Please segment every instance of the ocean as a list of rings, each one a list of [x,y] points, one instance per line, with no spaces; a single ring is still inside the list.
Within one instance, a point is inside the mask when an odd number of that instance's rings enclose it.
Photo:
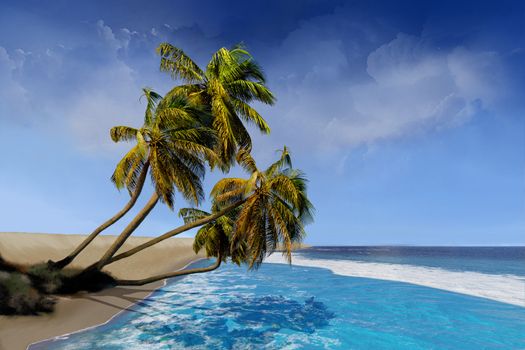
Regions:
[[[508,274],[520,276],[525,276],[525,247],[428,247],[406,246],[378,246],[336,247],[313,247],[300,253],[310,258],[325,259],[348,260],[379,263],[400,264],[440,268],[461,272],[468,271],[492,274]]]
[[[48,349],[324,349],[525,349],[525,247],[316,247],[295,253],[293,266],[288,266],[276,253],[257,271],[247,271],[245,267],[226,265],[213,272],[173,279],[146,299],[102,326],[32,345],[31,350]],[[208,265],[209,261],[199,261],[194,266]]]

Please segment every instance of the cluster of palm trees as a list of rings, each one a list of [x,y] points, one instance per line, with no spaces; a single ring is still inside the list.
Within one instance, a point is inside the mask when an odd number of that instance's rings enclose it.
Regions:
[[[267,87],[262,69],[244,47],[238,45],[230,49],[222,48],[215,52],[205,69],[201,69],[193,60],[180,49],[168,43],[163,43],[156,49],[161,58],[160,68],[182,83],[163,96],[149,89],[142,90],[147,103],[142,127],[115,126],[109,131],[113,142],[131,141],[135,144],[117,165],[111,178],[117,189],[126,189],[130,195],[128,203],[114,216],[99,226],[72,252],[60,261],[49,262],[50,266],[60,269],[68,265],[103,231],[122,218],[137,202],[149,174],[154,190],[149,200],[124,229],[99,260],[84,271],[98,271],[110,264],[135,254],[164,240],[196,227],[200,227],[194,242],[195,252],[205,249],[207,257],[215,257],[216,261],[211,267],[174,272],[139,280],[117,280],[121,285],[140,285],[170,277],[213,270],[228,259],[237,264],[246,263],[251,268],[257,268],[266,256],[281,246],[290,260],[292,245],[304,238],[304,225],[312,219],[312,206],[306,195],[306,179],[300,171],[293,168],[288,148],[284,147],[278,160],[264,170],[259,170],[251,154],[252,142],[244,123],[253,123],[262,133],[270,133],[266,120],[249,104],[256,101],[271,105],[275,102],[275,97]],[[207,166],[227,172],[235,164],[242,166],[250,175],[248,179],[226,178],[219,181],[211,192],[212,203],[210,213],[193,207],[179,210],[184,224],[127,251],[115,254],[160,201],[170,208],[174,208],[175,194],[179,193],[191,205],[198,207],[204,198],[202,182]]]

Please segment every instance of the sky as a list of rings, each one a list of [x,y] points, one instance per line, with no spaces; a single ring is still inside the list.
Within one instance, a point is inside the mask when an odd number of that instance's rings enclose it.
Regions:
[[[0,147],[3,156],[0,168],[0,231],[67,233],[88,233],[125,205],[128,195],[115,189],[109,179],[116,163],[130,145],[112,143],[108,130],[115,125],[141,126],[145,105],[140,89],[147,86],[163,94],[178,82],[160,71],[155,47],[163,41],[178,46],[203,66],[215,50],[242,42],[265,69],[268,84],[278,99],[274,107],[255,105],[273,129],[268,137],[251,128],[254,141],[253,154],[261,168],[270,163],[284,144],[292,150],[295,166],[305,171],[309,179],[309,195],[316,208],[315,222],[307,227],[307,243],[315,245],[525,245],[525,3],[518,1],[333,1],[329,0],[203,1],[20,1],[0,0]],[[176,214],[160,204],[139,228],[136,235],[159,235],[182,223]],[[205,180],[207,192],[222,176],[245,176],[241,170],[235,168],[230,175],[208,173]],[[126,222],[121,222],[107,231],[116,235]],[[146,202],[150,183],[135,211]],[[176,208],[189,206],[178,195]]]

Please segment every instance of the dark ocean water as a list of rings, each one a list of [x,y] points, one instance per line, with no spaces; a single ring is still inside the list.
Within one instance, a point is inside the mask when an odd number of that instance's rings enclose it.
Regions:
[[[453,271],[469,271],[493,274],[510,274],[520,276],[525,276],[525,247],[428,247],[406,246],[323,246],[321,247],[313,247],[299,252],[298,254],[313,259],[348,260],[370,262],[413,265],[418,266],[441,268]]]

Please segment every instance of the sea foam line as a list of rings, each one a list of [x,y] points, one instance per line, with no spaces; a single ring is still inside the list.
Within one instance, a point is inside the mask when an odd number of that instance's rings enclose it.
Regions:
[[[308,259],[294,253],[292,263],[296,265],[310,267],[326,268],[339,275],[355,277],[359,277],[404,282],[474,296],[525,307],[525,279],[514,275],[494,275],[475,272],[461,272],[429,267],[399,264],[377,263],[344,260]],[[271,263],[287,263],[283,257],[278,254],[273,254],[264,261]]]

